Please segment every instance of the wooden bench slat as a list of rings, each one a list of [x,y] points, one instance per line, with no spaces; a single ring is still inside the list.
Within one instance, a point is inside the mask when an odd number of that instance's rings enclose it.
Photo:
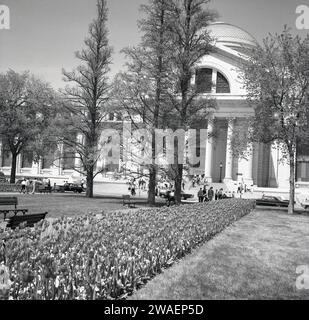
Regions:
[[[46,217],[47,213],[47,212],[44,213],[34,214],[18,216],[14,216],[10,218],[9,219],[7,226],[13,229],[14,229],[24,222],[27,222],[27,226],[28,226],[32,227],[33,225]]]
[[[130,195],[124,195],[122,196],[123,200],[123,206],[125,205],[129,205],[127,206],[131,207],[131,205],[135,207],[136,203],[134,200],[133,202]]]
[[[8,196],[2,197],[1,195],[0,200],[0,205],[14,205],[15,207],[15,209],[18,203],[18,198],[16,197],[6,197]]]

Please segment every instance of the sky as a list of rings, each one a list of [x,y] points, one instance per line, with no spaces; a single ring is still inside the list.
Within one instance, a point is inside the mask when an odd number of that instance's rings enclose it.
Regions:
[[[82,48],[84,39],[87,35],[88,26],[96,14],[96,0],[0,0],[0,5],[7,5],[10,10],[10,30],[0,30],[0,73],[5,72],[10,68],[19,72],[27,70],[49,82],[56,88],[64,87],[61,71],[63,67],[69,71],[77,65],[78,61],[73,54]],[[294,34],[306,35],[309,30],[297,30],[295,23],[297,17],[296,8],[300,5],[309,5],[309,0],[212,0],[209,6],[219,12],[219,20],[233,24],[246,30],[260,42],[270,33],[282,32],[284,25],[288,25]],[[107,0],[109,11],[108,27],[110,44],[114,51],[110,75],[111,79],[118,71],[122,70],[125,59],[120,50],[125,47],[138,44],[140,37],[137,26],[137,21],[141,16],[139,8],[142,3],[147,3],[147,0]]]

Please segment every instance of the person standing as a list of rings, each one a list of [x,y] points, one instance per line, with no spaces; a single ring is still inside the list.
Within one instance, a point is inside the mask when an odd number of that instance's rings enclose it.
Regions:
[[[37,178],[35,178],[32,183],[33,186],[31,194],[35,194],[37,181]]]
[[[206,186],[204,186],[203,191],[203,201],[206,202],[208,200],[207,195],[207,191]]]
[[[215,195],[215,200],[218,200],[218,194],[219,196],[218,191],[216,188]]]
[[[21,189],[20,193],[24,193],[25,195],[26,191],[26,179],[24,178],[21,183]]]
[[[135,196],[136,194],[135,189],[135,185],[136,184],[132,183],[131,190],[131,196]]]
[[[200,190],[198,192],[198,198],[199,202],[203,202],[203,191],[201,187]]]
[[[209,191],[208,189],[208,195],[209,201],[212,201],[214,196],[214,192],[213,187],[210,187]]]
[[[26,186],[25,190],[26,188],[26,193],[29,194],[30,186],[30,181],[28,177],[26,180]]]

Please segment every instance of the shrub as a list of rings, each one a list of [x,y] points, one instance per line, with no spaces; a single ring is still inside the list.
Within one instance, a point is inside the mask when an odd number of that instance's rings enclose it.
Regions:
[[[203,204],[194,204],[172,207],[103,213],[99,216],[92,214],[71,218],[63,218],[57,219],[52,222],[46,220],[39,223],[33,228],[27,228],[15,230],[6,230],[0,234],[2,240],[4,244],[0,253],[0,260],[4,261],[9,270],[12,283],[10,294],[10,299],[123,299],[165,268],[170,266],[194,248],[208,240],[236,220],[249,213],[255,205],[253,201],[237,199],[219,201]]]

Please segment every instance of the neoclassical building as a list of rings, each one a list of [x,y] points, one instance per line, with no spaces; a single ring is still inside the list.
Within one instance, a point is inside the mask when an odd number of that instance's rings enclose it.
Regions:
[[[217,182],[225,182],[227,186],[234,185],[239,181],[243,181],[248,185],[254,185],[260,187],[287,187],[289,183],[289,166],[281,160],[281,151],[276,145],[254,144],[246,159],[234,157],[231,151],[230,142],[234,128],[243,128],[249,116],[253,115],[254,111],[246,102],[246,92],[239,76],[241,66],[246,56],[246,48],[256,45],[254,37],[244,30],[228,23],[216,22],[209,26],[208,30],[215,41],[216,50],[212,53],[203,57],[196,67],[196,71],[192,81],[201,96],[215,98],[217,106],[214,113],[208,120],[207,131],[213,133],[201,149],[205,156],[205,162],[196,173],[207,176],[208,181]],[[42,177],[48,177],[65,181],[76,174],[72,168],[78,163],[71,157],[64,157],[68,160],[55,163],[53,154],[49,154],[38,163],[33,163],[31,154],[26,153],[19,156],[17,166],[17,177],[27,176]],[[303,148],[299,151],[296,176],[298,181],[309,181],[309,149]],[[9,176],[10,170],[10,154],[0,143],[0,170]],[[111,114],[108,121],[122,123],[121,115]],[[64,150],[60,147],[58,151],[64,155],[70,154],[71,150]],[[120,169],[120,163],[118,168],[114,165],[111,170]],[[104,160],[99,165],[104,165]]]
[[[216,22],[208,27],[211,36],[215,38],[215,52],[203,57],[197,66],[194,81],[201,95],[209,95],[216,99],[217,107],[212,118],[208,119],[208,132],[216,131],[212,138],[208,139],[205,149],[206,158],[204,172],[209,181],[216,182],[224,181],[227,185],[234,184],[238,181],[243,181],[248,185],[254,185],[260,187],[289,187],[289,165],[283,161],[281,152],[277,145],[254,144],[251,148],[246,159],[233,157],[230,146],[230,142],[234,129],[244,127],[248,117],[254,114],[254,110],[246,103],[246,92],[240,77],[240,68],[246,56],[246,48],[256,45],[254,37],[244,30],[228,23]],[[297,181],[309,181],[309,152],[303,147],[298,156],[297,174]]]

